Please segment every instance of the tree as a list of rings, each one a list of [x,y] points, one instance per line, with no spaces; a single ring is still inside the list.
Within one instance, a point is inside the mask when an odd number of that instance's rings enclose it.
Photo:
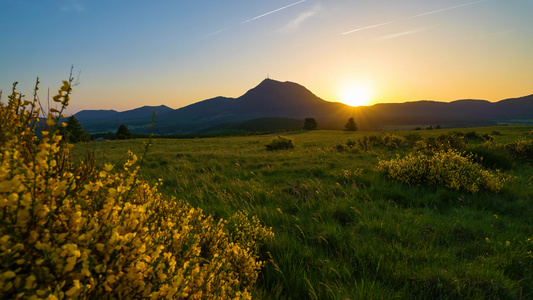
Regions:
[[[66,121],[67,126],[60,129],[60,132],[64,140],[70,143],[83,142],[89,141],[90,138],[88,133],[74,116],[70,116]]]
[[[349,118],[347,123],[345,125],[345,131],[357,131],[358,129],[358,127],[352,116],[351,118]]]
[[[126,125],[122,124],[118,129],[116,134],[118,139],[129,139],[133,138],[133,136],[131,132],[129,130]]]
[[[314,118],[306,118],[304,122],[304,126],[303,129],[306,130],[313,130],[317,129],[318,124]]]

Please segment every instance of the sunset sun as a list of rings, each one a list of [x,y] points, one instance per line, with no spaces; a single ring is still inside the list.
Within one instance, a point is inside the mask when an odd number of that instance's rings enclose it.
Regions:
[[[352,83],[344,85],[340,92],[340,102],[354,107],[368,105],[373,95],[372,88],[368,85],[364,85],[360,83]]]

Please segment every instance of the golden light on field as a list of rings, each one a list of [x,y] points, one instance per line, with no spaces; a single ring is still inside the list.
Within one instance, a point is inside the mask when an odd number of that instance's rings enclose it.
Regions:
[[[340,91],[340,102],[355,107],[360,106],[364,106],[369,104],[373,96],[373,90],[369,84],[364,84],[360,82],[352,82],[344,85]]]

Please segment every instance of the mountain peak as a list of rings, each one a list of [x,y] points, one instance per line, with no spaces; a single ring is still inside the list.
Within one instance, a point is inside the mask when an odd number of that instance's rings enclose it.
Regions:
[[[324,101],[315,96],[314,94],[302,85],[288,81],[283,82],[268,78],[266,78],[255,87],[249,90],[243,95],[236,99],[245,101],[249,103],[263,103],[267,102],[271,104],[277,103],[283,106],[287,103],[292,103],[309,104],[309,102]]]

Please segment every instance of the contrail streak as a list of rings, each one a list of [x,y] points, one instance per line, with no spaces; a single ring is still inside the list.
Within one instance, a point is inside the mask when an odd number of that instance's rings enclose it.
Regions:
[[[342,33],[344,35],[360,31],[377,27],[387,25],[392,23],[394,22],[385,22],[387,23],[382,23],[368,26],[359,28]]]
[[[463,4],[450,7],[436,10],[423,13],[412,16],[405,18],[408,19],[415,18],[432,14],[445,11],[454,9],[458,8],[475,4],[483,2],[485,2],[488,0],[479,0],[481,1],[476,1]]]
[[[431,11],[419,14],[404,18],[403,20],[405,20],[415,18],[432,14],[441,12],[458,8],[475,4],[488,1],[489,0],[478,0],[480,1],[475,1],[458,5],[441,9]],[[377,27],[387,25],[388,25],[395,22],[394,21],[383,23],[382,23],[374,25],[363,27],[348,31],[341,33],[344,35],[360,31]]]
[[[403,36],[408,35],[414,34],[422,31],[427,29],[424,27],[422,28],[420,28],[402,32],[397,33],[384,36],[381,37],[376,39],[376,41],[379,41],[391,39]]]
[[[220,33],[225,31],[231,29],[231,27],[227,27],[223,29],[221,29],[219,30],[206,35],[201,38],[206,38]]]
[[[240,24],[242,24],[258,19],[268,15],[282,10],[298,4],[306,1],[307,0],[302,0],[291,4],[277,9],[266,13],[255,17],[251,19],[244,21]]]

